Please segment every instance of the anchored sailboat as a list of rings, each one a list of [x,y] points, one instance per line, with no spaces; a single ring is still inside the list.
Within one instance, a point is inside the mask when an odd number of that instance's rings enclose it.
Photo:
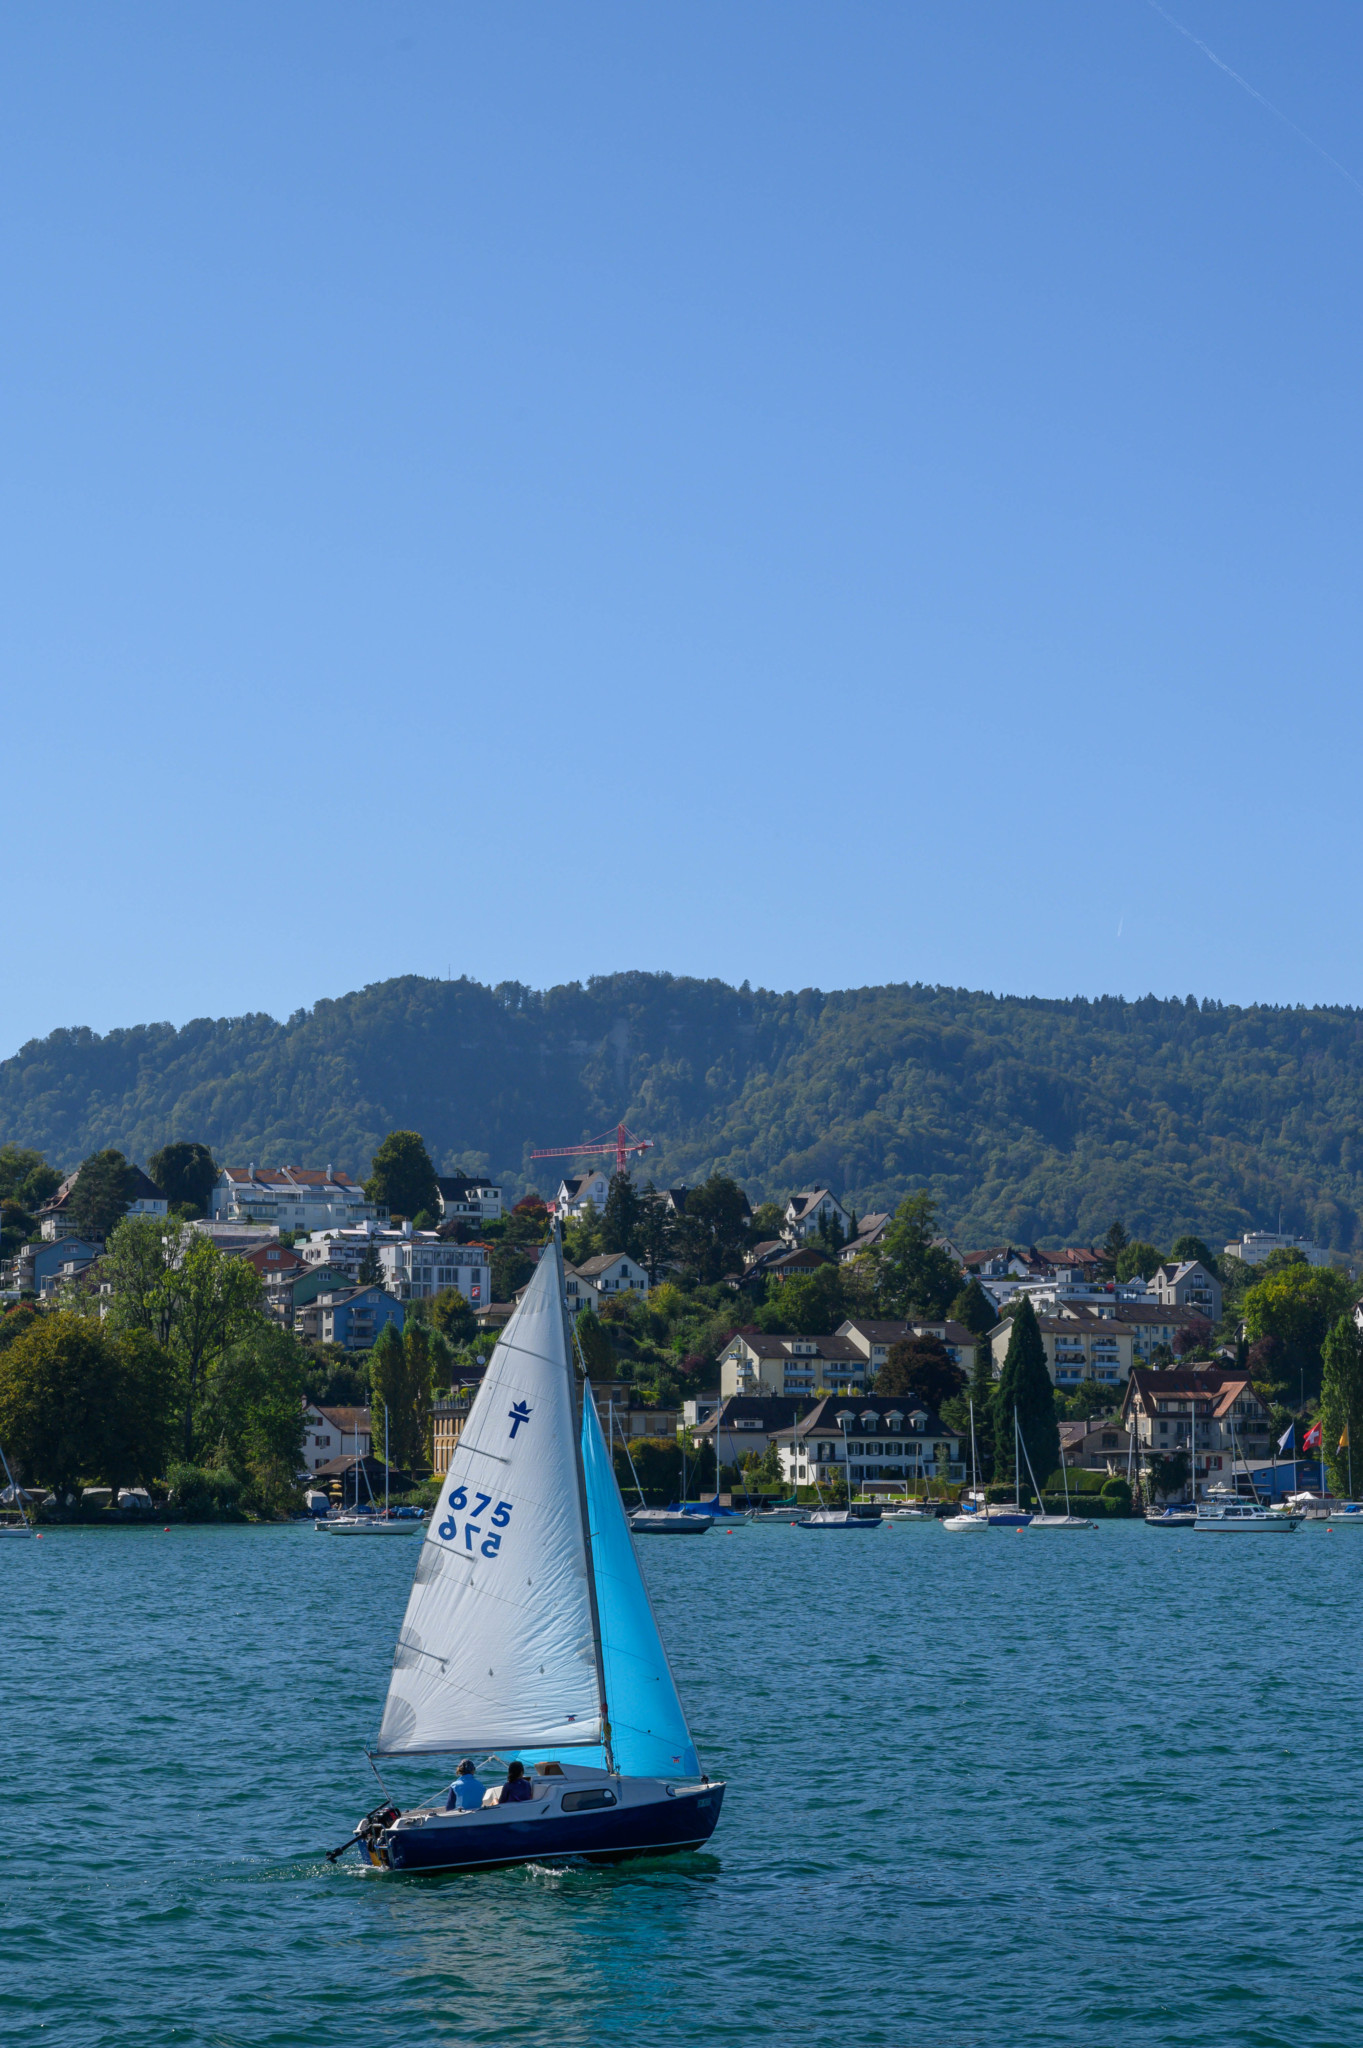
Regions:
[[[724,1788],[702,1775],[640,1571],[590,1387],[584,1386],[581,1427],[577,1430],[561,1248],[557,1232],[498,1345],[460,1437],[425,1536],[397,1646],[377,1750],[379,1758],[451,1754],[524,1762],[533,1797],[459,1812],[429,1804],[401,1813],[387,1805],[362,1820],[354,1836],[375,1863],[406,1870],[476,1868],[573,1854],[595,1861],[700,1847],[717,1824]]]

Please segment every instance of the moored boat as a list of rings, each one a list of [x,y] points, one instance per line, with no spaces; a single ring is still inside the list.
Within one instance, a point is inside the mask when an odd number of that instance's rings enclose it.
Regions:
[[[875,1529],[880,1526],[880,1515],[857,1514],[850,1509],[820,1509],[810,1512],[792,1524],[801,1529],[823,1530]]]
[[[644,1507],[629,1514],[629,1527],[635,1535],[667,1535],[692,1536],[706,1534],[713,1525],[710,1516],[679,1509]]]
[[[1272,1531],[1291,1533],[1299,1527],[1302,1518],[1296,1515],[1268,1511],[1256,1501],[1235,1501],[1205,1500],[1199,1503],[1193,1525],[1196,1532],[1242,1534]]]

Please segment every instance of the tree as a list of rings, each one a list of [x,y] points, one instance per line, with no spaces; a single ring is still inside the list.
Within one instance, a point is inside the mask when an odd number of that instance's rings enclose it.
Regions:
[[[407,1375],[407,1405],[401,1419],[401,1428],[395,1436],[390,1429],[390,1447],[392,1459],[408,1472],[428,1462],[431,1443],[431,1415],[434,1386],[435,1361],[433,1349],[435,1334],[424,1322],[413,1320],[404,1325],[403,1345]]]
[[[1156,1454],[1150,1457],[1144,1469],[1152,1499],[1166,1498],[1182,1491],[1187,1482],[1189,1474],[1189,1456],[1186,1450]]]
[[[1298,1246],[1278,1247],[1268,1254],[1260,1269],[1261,1274],[1268,1275],[1293,1266],[1303,1266],[1309,1264],[1305,1254]]]
[[[502,1240],[494,1242],[490,1270],[490,1285],[494,1301],[511,1302],[519,1290],[528,1284],[535,1271],[535,1265],[522,1246]]]
[[[423,1209],[439,1215],[442,1206],[435,1171],[423,1140],[416,1131],[398,1130],[388,1133],[374,1153],[369,1177],[365,1183],[366,1198],[371,1202],[387,1208],[390,1214],[410,1218]]]
[[[305,1378],[309,1363],[307,1353],[292,1333],[260,1317],[215,1359],[205,1382],[203,1435],[208,1442],[216,1440],[220,1456],[248,1482],[243,1496],[247,1505],[275,1513],[286,1509],[296,1494],[295,1479],[302,1448]]]
[[[1162,1255],[1154,1245],[1140,1241],[1129,1241],[1116,1259],[1115,1275],[1119,1282],[1126,1282],[1138,1277],[1149,1280],[1163,1261]]]
[[[1309,1400],[1321,1387],[1322,1349],[1328,1331],[1352,1306],[1354,1288],[1344,1274],[1333,1267],[1315,1267],[1295,1261],[1269,1274],[1245,1294],[1242,1312],[1250,1340],[1277,1337],[1280,1349],[1275,1362],[1291,1393]]]
[[[954,1362],[945,1346],[935,1336],[904,1338],[891,1347],[874,1385],[876,1396],[917,1396],[935,1414],[940,1412],[943,1402],[964,1392],[967,1384],[966,1376]]]
[[[1059,1434],[1055,1413],[1054,1390],[1046,1363],[1044,1344],[1031,1301],[1024,1297],[1012,1320],[1012,1329],[1003,1366],[993,1394],[992,1411],[996,1476],[1022,1487],[1014,1457],[1014,1412],[1038,1485],[1042,1485],[1059,1464]]]
[[[409,1404],[408,1356],[401,1330],[391,1321],[384,1325],[369,1355],[371,1434],[375,1455],[382,1456],[386,1420],[390,1456],[400,1464],[400,1445],[405,1439],[402,1417]]]
[[[1000,1320],[998,1310],[976,1277],[972,1277],[965,1288],[956,1296],[948,1312],[951,1318],[960,1323],[977,1337],[993,1329]]]
[[[743,1191],[731,1177],[717,1172],[688,1192],[685,1212],[678,1225],[678,1248],[685,1271],[700,1284],[713,1284],[732,1272],[741,1270],[747,1242],[749,1210]]]
[[[1063,1403],[1064,1413],[1061,1419],[1068,1421],[1090,1421],[1094,1416],[1110,1414],[1117,1404],[1118,1395],[1115,1389],[1092,1378],[1086,1378],[1075,1387]]]
[[[880,1245],[867,1255],[875,1262],[876,1282],[882,1314],[905,1321],[916,1315],[942,1316],[961,1288],[961,1271],[952,1256],[933,1241],[937,1230],[935,1204],[927,1190],[921,1190],[901,1201]]]
[[[772,1200],[760,1204],[752,1213],[748,1232],[750,1245],[754,1247],[758,1244],[775,1241],[781,1237],[785,1220],[782,1205]]]
[[[434,1326],[452,1345],[461,1346],[472,1342],[478,1331],[475,1312],[462,1291],[456,1286],[444,1289],[435,1297],[431,1305],[431,1320]]]
[[[783,1282],[768,1281],[768,1292],[764,1301],[754,1312],[754,1321],[761,1330],[811,1336],[830,1335],[848,1314],[847,1292],[841,1269],[829,1263],[807,1272],[798,1272]]]
[[[1343,1497],[1353,1497],[1354,1447],[1359,1449],[1358,1473],[1363,1474],[1363,1337],[1351,1312],[1341,1316],[1330,1328],[1324,1343],[1321,1395],[1318,1415],[1332,1492]]]
[[[384,1282],[384,1272],[376,1243],[371,1239],[367,1244],[356,1275],[356,1284],[363,1287],[374,1286],[382,1286]]]
[[[172,1376],[164,1352],[141,1335],[115,1336],[93,1319],[60,1311],[37,1317],[27,1331],[0,1354],[0,1439],[27,1480],[48,1483],[59,1495],[70,1494],[82,1477],[99,1476],[115,1489],[136,1477],[150,1485],[166,1453],[173,1401]]]
[[[91,1154],[81,1165],[67,1201],[67,1210],[80,1235],[102,1239],[108,1237],[125,1215],[132,1196],[134,1177],[128,1162],[122,1152],[110,1149]]]
[[[0,1146],[0,1200],[13,1203],[23,1212],[30,1214],[59,1189],[62,1175],[47,1163],[40,1152],[10,1143]]]
[[[982,1335],[977,1339],[974,1351],[970,1392],[970,1401],[973,1406],[977,1459],[981,1481],[987,1481],[994,1473],[993,1398],[995,1383],[993,1350],[988,1338]],[[966,1440],[968,1444],[969,1408],[966,1417]]]
[[[1103,1241],[1102,1250],[1105,1263],[1115,1271],[1117,1260],[1129,1241],[1128,1233],[1120,1220],[1113,1220]]]
[[[1208,1349],[1212,1333],[1212,1325],[1203,1318],[1198,1318],[1175,1333],[1174,1348],[1177,1357],[1181,1359],[1196,1355],[1209,1355]]]
[[[605,1327],[593,1311],[587,1310],[576,1318],[575,1329],[583,1367],[587,1376],[593,1380],[614,1379],[617,1371],[616,1355]]]
[[[219,1170],[208,1147],[198,1142],[179,1141],[164,1146],[150,1156],[147,1165],[148,1174],[170,1204],[201,1217],[208,1209]]]
[[[168,1345],[177,1318],[181,1286],[177,1258],[183,1231],[177,1226],[155,1216],[125,1216],[107,1240],[101,1276],[109,1287],[109,1320],[113,1329],[142,1331],[164,1346]]]
[[[612,1175],[602,1218],[603,1249],[637,1258],[643,1215],[643,1199],[634,1187],[628,1173],[618,1172]]]
[[[1175,1239],[1170,1249],[1170,1259],[1177,1262],[1197,1260],[1213,1275],[1219,1275],[1218,1262],[1205,1241],[1196,1235],[1184,1234]]]
[[[180,1224],[152,1217],[125,1217],[110,1237],[103,1272],[110,1286],[109,1318],[112,1329],[142,1332],[170,1350],[178,1369],[183,1408],[184,1460],[194,1462],[198,1402],[206,1372],[229,1346],[245,1338],[259,1314],[264,1291],[256,1271],[242,1259],[223,1255],[209,1237]]]
[[[641,1198],[641,1211],[636,1237],[636,1256],[644,1266],[652,1286],[657,1284],[659,1276],[675,1251],[677,1219],[666,1201],[650,1183]]]

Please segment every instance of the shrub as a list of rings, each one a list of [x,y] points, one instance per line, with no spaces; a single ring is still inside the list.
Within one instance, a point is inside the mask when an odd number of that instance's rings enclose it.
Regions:
[[[1101,1490],[1101,1497],[1112,1505],[1111,1511],[1115,1510],[1118,1514],[1129,1514],[1132,1506],[1132,1491],[1127,1479],[1114,1475],[1105,1482]]]
[[[241,1476],[227,1468],[199,1466],[177,1462],[169,1467],[166,1475],[171,1503],[192,1515],[209,1516],[236,1508],[246,1485]]]

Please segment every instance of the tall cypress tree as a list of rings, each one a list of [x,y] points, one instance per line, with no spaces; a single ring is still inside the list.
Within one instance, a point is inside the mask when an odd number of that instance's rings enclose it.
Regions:
[[[1331,1327],[1323,1347],[1323,1372],[1319,1419],[1331,1488],[1335,1494],[1346,1498],[1363,1477],[1363,1336],[1350,1313],[1343,1316]]]
[[[1013,1318],[1013,1329],[999,1380],[995,1384],[992,1403],[995,1477],[1019,1484],[1014,1455],[1014,1410],[1038,1486],[1044,1486],[1060,1462],[1059,1432],[1055,1413],[1054,1390],[1046,1363],[1044,1344],[1031,1301],[1024,1297]]]
[[[987,1482],[994,1473],[994,1446],[993,1401],[995,1386],[992,1348],[987,1337],[980,1335],[975,1343],[970,1391],[970,1399],[973,1406],[977,1455],[981,1480]],[[968,1446],[962,1454],[968,1456]]]

